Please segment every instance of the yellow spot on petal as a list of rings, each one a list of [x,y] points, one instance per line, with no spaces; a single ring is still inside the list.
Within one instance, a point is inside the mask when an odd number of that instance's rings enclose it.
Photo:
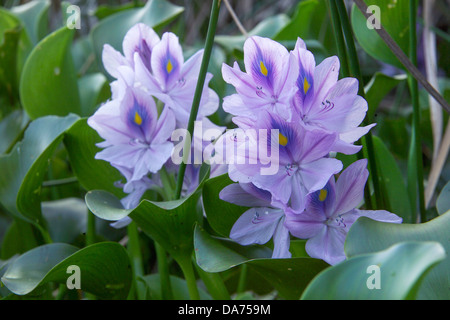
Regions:
[[[266,67],[263,62],[264,61],[260,61],[260,67],[261,73],[265,76],[269,75],[268,74],[268,71]]]
[[[327,193],[328,193],[326,189],[321,189],[320,192],[319,196],[319,200],[322,202],[325,201],[326,197],[327,197]]]
[[[288,142],[288,138],[282,134],[280,132],[279,134],[279,144],[283,146],[286,146]]]
[[[173,66],[170,59],[169,59],[166,66],[166,69],[168,73],[171,73],[172,69],[173,71]]]
[[[137,125],[141,125],[142,123],[142,119],[138,112],[135,112],[134,121]]]
[[[304,80],[303,88],[304,90],[305,95],[308,91],[310,87],[310,85],[306,77],[305,76]]]

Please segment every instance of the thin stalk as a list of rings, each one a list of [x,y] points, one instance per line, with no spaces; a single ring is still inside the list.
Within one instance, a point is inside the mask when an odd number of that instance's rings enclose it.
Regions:
[[[168,264],[166,252],[156,241],[155,243],[155,249],[157,257],[158,270],[160,278],[161,286],[161,296],[163,300],[173,300],[173,295]]]
[[[144,275],[142,254],[141,253],[139,239],[139,235],[137,227],[135,223],[131,222],[127,227],[128,239],[129,237],[128,244],[128,251],[132,266],[133,270],[133,284],[136,291],[137,298],[140,300],[145,300],[145,288],[143,283],[136,279]]]
[[[87,213],[87,222],[86,241],[86,246],[88,246],[94,244],[96,241],[96,218],[94,214],[88,210]]]
[[[330,1],[335,2],[339,15],[346,44],[348,56],[350,76],[357,78],[359,82],[359,89],[358,94],[365,99],[364,83],[360,69],[359,60],[356,50],[354,37],[347,11],[343,0]],[[365,149],[368,157],[369,166],[371,173],[371,179],[374,191],[373,202],[368,199],[371,197],[365,196],[365,201],[371,201],[367,204],[372,206],[371,208],[376,209],[375,205],[379,208],[383,207],[381,188],[380,188],[376,161],[373,144],[372,135],[370,131],[362,139],[363,149]],[[368,125],[368,120],[367,117],[363,120],[363,125]],[[361,153],[359,153],[357,157],[361,157]]]
[[[412,134],[410,155],[413,159],[407,164],[413,164],[414,168],[408,168],[408,170],[413,170],[417,173],[414,174],[416,181],[408,181],[415,186],[414,187],[410,187],[411,193],[413,190],[414,194],[410,194],[412,200],[417,198],[415,196],[418,192],[420,216],[421,223],[426,221],[425,201],[424,198],[423,172],[422,153],[420,129],[420,110],[418,97],[418,82],[410,72],[408,75],[408,82],[410,89],[413,108],[413,124],[412,128],[413,134]],[[417,65],[417,43],[416,26],[417,4],[416,0],[410,0],[409,21],[410,19],[409,32],[409,38],[410,42],[409,49],[409,57],[414,66]]]
[[[197,272],[214,300],[230,300],[231,298],[229,293],[220,274],[218,273],[212,273],[204,271],[200,267],[195,264]]]
[[[195,275],[192,263],[191,263],[190,259],[186,259],[181,263],[179,263],[180,266],[184,275],[188,289],[189,295],[191,300],[200,300],[200,298]]]
[[[246,264],[244,264],[241,266],[241,270],[238,283],[237,289],[237,293],[241,293],[245,291],[245,289],[247,282],[247,278],[248,268]]]
[[[190,150],[190,146],[192,142],[191,137],[193,137],[194,125],[198,113],[200,102],[210,58],[217,24],[221,0],[213,0],[205,46],[199,75],[194,96],[187,129],[189,134],[186,139],[183,151]],[[183,152],[183,159],[179,169],[175,195],[176,199],[180,199],[186,169],[186,165],[190,152]]]
[[[336,41],[337,49],[340,62],[340,69],[342,77],[349,77],[350,73],[348,65],[348,60],[346,46],[342,32],[341,22],[340,19],[335,1],[326,1],[330,12],[332,24],[333,29]]]

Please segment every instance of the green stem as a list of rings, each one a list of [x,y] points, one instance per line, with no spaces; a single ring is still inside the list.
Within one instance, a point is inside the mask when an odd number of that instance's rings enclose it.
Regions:
[[[229,293],[220,274],[218,273],[212,273],[202,270],[199,266],[195,264],[197,272],[214,300],[230,300],[231,298]]]
[[[339,15],[345,40],[348,56],[350,76],[357,78],[359,82],[359,89],[358,93],[361,97],[365,98],[364,84],[360,70],[359,59],[356,51],[355,42],[351,26],[345,5],[343,0],[330,1],[335,2]],[[379,209],[383,207],[381,188],[380,188],[376,161],[373,144],[372,133],[369,131],[362,139],[363,147],[366,151],[368,158],[369,166],[371,173],[371,179],[374,191],[374,201],[371,201],[371,199],[367,192],[368,188],[366,188],[365,199],[369,207],[376,210],[375,203]],[[368,120],[367,117],[363,120],[363,126],[368,125]],[[362,156],[362,152],[357,155],[360,159]]]
[[[135,223],[131,222],[127,227],[128,239],[128,251],[130,258],[133,270],[133,282],[137,297],[140,301],[145,299],[145,287],[143,283],[137,280],[138,277],[142,277],[144,275],[142,254],[140,248],[139,235],[137,227]]]
[[[161,286],[161,296],[163,300],[172,300],[173,298],[172,286],[171,285],[169,269],[166,252],[155,240],[155,247],[157,258],[158,270],[160,278]]]
[[[87,215],[87,222],[86,241],[86,246],[88,246],[94,244],[96,241],[96,218],[94,214],[88,210]]]
[[[416,177],[412,181],[409,179],[409,187],[411,200],[416,199],[417,191],[418,193],[421,223],[426,221],[426,216],[424,195],[423,174],[422,151],[420,129],[420,110],[418,96],[418,81],[410,74],[408,74],[408,82],[410,89],[413,108],[413,120],[410,150],[410,155],[411,159],[408,164],[413,166],[413,168],[408,168],[408,171],[413,170],[414,174],[410,173],[408,177]],[[417,6],[416,0],[410,0],[409,20],[410,20],[409,29],[409,58],[415,67],[417,64],[417,54],[416,50],[417,44],[416,26]]]
[[[240,293],[244,292],[245,290],[246,285],[247,281],[248,266],[245,264],[244,263],[241,267],[241,270],[238,283],[237,292]]]
[[[186,138],[184,146],[183,160],[180,166],[177,179],[176,191],[175,195],[176,199],[180,199],[186,169],[186,165],[190,152],[189,152],[194,130],[194,123],[197,117],[201,97],[207,72],[209,62],[214,41],[214,39],[221,1],[217,0],[213,0],[205,46],[199,75],[194,96],[187,129],[189,134]]]
[[[191,263],[190,259],[185,259],[182,261],[178,261],[183,273],[188,287],[189,295],[192,301],[193,300],[200,300],[199,292],[197,286],[196,279],[192,263]]]
[[[350,73],[348,65],[348,60],[344,38],[342,32],[342,28],[337,8],[335,1],[326,1],[326,3],[330,12],[332,24],[333,29],[336,41],[337,49],[340,62],[340,70],[343,77],[349,77]]]

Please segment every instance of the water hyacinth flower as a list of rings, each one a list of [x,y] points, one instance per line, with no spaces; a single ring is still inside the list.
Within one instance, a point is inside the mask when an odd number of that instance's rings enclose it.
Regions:
[[[246,183],[251,181],[256,187],[270,192],[272,196],[272,203],[278,206],[288,206],[295,212],[301,213],[304,209],[307,195],[324,187],[332,175],[342,171],[342,164],[339,160],[327,157],[337,138],[337,134],[319,130],[306,130],[298,121],[287,122],[281,117],[265,112],[261,112],[258,119],[254,122],[241,123],[240,127],[248,132],[253,132],[255,137],[249,136],[254,141],[253,144],[259,147],[256,153],[250,143],[243,154],[238,157],[235,162],[229,165],[229,176],[233,181]],[[257,132],[268,132],[258,136]],[[262,148],[265,144],[266,150]],[[267,171],[268,167],[273,168]]]
[[[236,89],[237,93],[224,98],[223,107],[225,111],[234,115],[245,116],[251,117],[264,109],[282,115],[285,119],[290,120],[292,114],[291,99],[296,90],[295,83],[298,76],[298,64],[293,54],[288,52],[286,48],[277,42],[270,39],[256,36],[252,36],[245,41],[244,46],[244,56],[245,72],[242,72],[236,61],[233,67],[223,64],[222,69],[223,79],[228,83],[233,85]]]
[[[290,240],[289,230],[284,226],[285,216],[284,209],[273,207],[271,203],[271,196],[269,192],[256,188],[252,183],[234,183],[226,187],[220,192],[219,197],[223,200],[240,206],[253,207],[241,215],[232,227],[230,234],[230,238],[242,245],[259,244],[265,244],[273,237],[274,247],[272,258],[291,258],[291,253],[289,252]]]
[[[144,61],[142,55],[135,53],[134,57],[136,82],[147,92],[161,101],[169,108],[173,111],[177,121],[177,127],[187,127],[190,111],[200,69],[201,62],[203,55],[203,50],[199,50],[190,58],[184,62],[183,52],[177,36],[169,31],[163,34],[160,42],[153,48],[150,61]],[[198,119],[211,115],[217,110],[219,103],[218,95],[214,91],[207,86],[213,75],[208,73],[205,82],[200,103]],[[150,62],[151,70],[145,66]]]
[[[373,124],[363,127],[358,127],[365,117],[368,108],[366,100],[357,95],[358,91],[358,81],[354,78],[345,78],[338,80],[339,68],[339,59],[336,57],[329,57],[316,66],[314,57],[312,53],[306,49],[305,43],[299,38],[294,49],[293,53],[298,62],[299,68],[299,75],[296,82],[298,90],[293,100],[293,104],[295,111],[307,128],[318,128],[339,134],[339,138],[334,146],[333,151],[349,154],[353,154],[359,151],[361,147],[352,144],[359,139],[369,131],[375,124]]]
[[[382,210],[370,211],[372,210],[361,210],[357,209],[363,199],[364,188],[368,177],[367,162],[366,158],[355,162],[342,172],[336,182],[333,176],[324,188],[308,196],[309,202],[304,212],[300,214],[288,214],[286,220],[286,226],[294,236],[303,239],[308,239],[305,247],[307,252],[311,257],[321,259],[332,265],[345,260],[344,245],[346,236],[351,226],[359,217],[364,216],[378,221],[394,223],[401,223],[402,219],[395,214]]]
[[[149,173],[157,173],[162,167],[172,154],[173,143],[169,141],[172,132],[175,128],[175,121],[170,109],[165,108],[159,118],[154,100],[141,90],[136,88],[128,88],[122,100],[112,100],[101,106],[94,115],[88,119],[88,123],[105,141],[98,144],[103,150],[96,154],[96,158],[110,162],[113,166],[126,168],[132,170],[130,181],[136,181],[141,179]]]

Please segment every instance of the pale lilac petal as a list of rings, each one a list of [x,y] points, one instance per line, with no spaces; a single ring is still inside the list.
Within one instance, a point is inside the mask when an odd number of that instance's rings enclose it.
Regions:
[[[262,208],[252,208],[243,213],[233,226],[230,232],[230,238],[236,241],[242,245],[259,244],[265,244],[271,239],[280,221],[283,216],[283,212],[278,209]]]
[[[308,239],[320,234],[322,230],[326,228],[326,225],[325,225],[327,218],[323,213],[319,212],[306,211],[299,214],[286,214],[286,220],[285,225],[289,230],[292,235],[298,238],[303,239]]]
[[[346,259],[344,251],[344,246],[346,234],[340,230],[335,228],[323,228],[317,235],[313,237],[308,240],[305,247],[306,251],[310,257],[324,260],[326,262],[332,265],[336,264]]]
[[[184,61],[182,50],[178,38],[175,34],[169,32],[165,32],[162,37],[161,40],[153,49],[151,57],[151,65],[153,74],[160,84],[163,90],[170,90],[171,88],[179,78],[179,77]]]
[[[150,172],[154,173],[158,172],[171,156],[173,149],[173,143],[168,141],[160,144],[152,144],[147,150],[145,156],[146,163],[146,167]]]
[[[128,61],[134,64],[134,54],[137,53],[141,56],[144,64],[149,71],[150,69],[151,57],[151,53],[154,46],[160,41],[159,37],[153,29],[142,23],[138,23],[129,30],[125,36],[123,42],[123,50],[124,54]]]
[[[129,225],[132,221],[132,219],[127,216],[119,220],[112,223],[110,223],[110,226],[116,229],[120,229],[125,227]]]
[[[123,57],[121,53],[108,44],[105,44],[103,48],[102,55],[102,59],[103,65],[105,69],[109,74],[115,78],[119,78],[118,70],[117,72],[118,67],[124,65],[128,65],[128,64],[127,60]]]
[[[298,131],[300,132],[298,133],[303,136],[298,138],[299,144],[294,150],[295,154],[295,158],[299,160],[301,163],[305,163],[316,160],[325,156],[329,154],[334,144],[337,139],[337,135],[320,129],[310,130],[303,129]]]
[[[340,140],[341,140],[348,143],[352,143],[358,140],[368,132],[372,128],[377,124],[376,123],[372,124],[371,124],[364,127],[358,127],[349,131],[340,134],[339,136]]]
[[[336,183],[336,203],[335,214],[340,214],[348,212],[360,205],[363,200],[364,194],[364,189],[369,173],[367,169],[367,159],[362,159],[353,163],[344,170],[340,175]]]
[[[263,91],[267,90],[270,95],[276,94],[275,89],[279,89],[279,82],[284,80],[282,77],[283,64],[288,62],[289,54],[286,48],[277,42],[270,39],[257,36],[252,36],[245,41],[244,46],[244,61],[246,72],[252,76],[253,80],[257,85],[262,87]]]
[[[306,164],[302,164],[300,169],[297,173],[301,176],[301,180],[306,189],[310,192],[313,192],[322,189],[333,175],[339,173],[342,169],[343,166],[341,161],[331,158],[322,158],[320,159]]]
[[[270,200],[262,199],[256,196],[255,195],[244,190],[242,186],[251,185],[250,183],[244,184],[233,183],[233,184],[226,186],[219,194],[219,198],[223,200],[240,206],[253,207],[266,207],[270,205]]]
[[[157,122],[153,137],[152,138],[152,144],[160,144],[165,142],[169,140],[172,134],[175,129],[176,123],[174,115],[171,109],[167,108],[164,108]]]
[[[233,68],[229,66],[224,63],[222,66],[222,76],[224,81],[234,86],[236,90],[241,96],[251,98],[255,98],[256,94],[256,86],[252,78],[247,74],[241,71],[237,62],[235,62]]]
[[[290,237],[289,230],[285,227],[284,222],[285,218],[282,218],[278,224],[278,225],[273,236],[274,249],[273,250],[272,258],[276,259],[291,258],[292,255],[289,250],[290,244]]]
[[[340,63],[339,59],[335,56],[324,59],[315,69],[314,74],[314,89],[315,97],[314,101],[320,103],[322,102],[328,93],[328,92],[336,83],[338,79]]]
[[[384,210],[361,210],[357,209],[356,208],[355,213],[360,216],[364,216],[377,221],[391,223],[395,223],[399,224],[402,223],[402,218],[398,216],[397,215]]]

